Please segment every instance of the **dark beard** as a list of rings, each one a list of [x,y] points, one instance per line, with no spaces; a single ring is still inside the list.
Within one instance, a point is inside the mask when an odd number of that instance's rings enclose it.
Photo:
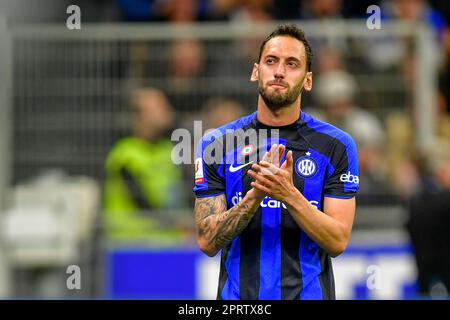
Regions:
[[[303,81],[300,81],[295,87],[289,90],[284,95],[283,93],[275,94],[277,93],[271,94],[268,93],[267,89],[264,89],[263,85],[259,82],[258,90],[264,102],[271,111],[277,111],[294,103],[301,93],[303,88]]]

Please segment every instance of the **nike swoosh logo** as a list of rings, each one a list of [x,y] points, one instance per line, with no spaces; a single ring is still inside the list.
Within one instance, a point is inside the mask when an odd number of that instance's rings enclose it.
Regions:
[[[250,164],[254,162],[252,160],[251,162],[235,167],[234,168],[233,164],[230,165],[229,169],[230,173],[231,171],[232,173],[237,171],[244,167],[249,165]]]

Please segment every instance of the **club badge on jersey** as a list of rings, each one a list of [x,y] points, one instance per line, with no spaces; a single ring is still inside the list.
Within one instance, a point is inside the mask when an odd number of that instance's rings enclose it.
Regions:
[[[318,167],[317,163],[313,158],[308,155],[298,158],[295,164],[295,170],[298,175],[305,178],[309,178],[314,176],[317,172],[318,171]]]

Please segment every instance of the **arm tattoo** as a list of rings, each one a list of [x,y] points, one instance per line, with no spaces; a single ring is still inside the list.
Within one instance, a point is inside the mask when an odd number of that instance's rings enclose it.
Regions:
[[[196,225],[198,229],[199,235],[203,236],[206,240],[217,248],[222,248],[228,245],[234,237],[241,233],[243,229],[247,226],[253,215],[250,211],[249,205],[241,201],[236,205],[227,211],[226,210],[226,199],[224,194],[219,196],[204,198],[197,198],[195,204]]]

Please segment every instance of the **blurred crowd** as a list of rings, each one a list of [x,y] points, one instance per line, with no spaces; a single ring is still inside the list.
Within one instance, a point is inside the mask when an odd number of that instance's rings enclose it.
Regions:
[[[400,194],[406,198],[419,191],[422,180],[433,176],[428,157],[417,157],[429,154],[429,150],[424,150],[415,144],[416,138],[415,125],[419,120],[413,111],[415,84],[419,77],[416,57],[413,53],[414,44],[411,39],[383,38],[374,40],[352,41],[343,37],[332,42],[311,39],[315,57],[313,61],[314,86],[313,94],[305,96],[303,109],[351,133],[356,138],[360,154],[362,194]],[[359,19],[368,17],[366,10],[369,5],[376,4],[380,6],[382,21],[403,21],[427,24],[433,32],[435,47],[428,58],[438,65],[439,73],[438,86],[434,92],[436,104],[430,108],[435,111],[436,124],[439,140],[450,139],[450,102],[449,83],[450,57],[449,8],[443,1],[409,0],[354,1],[338,0],[294,0],[290,1],[252,0],[243,1],[227,0],[206,1],[202,0],[165,1],[149,0],[117,0],[116,4],[124,21],[132,22],[145,21],[161,21],[186,23],[204,21],[224,21],[244,23],[267,22],[286,19],[301,21],[311,19]],[[252,65],[256,60],[261,39],[241,39],[225,46],[212,45],[193,39],[177,40],[165,50],[160,60],[153,55],[150,47],[135,48],[139,55],[154,58],[156,62],[144,62],[130,70],[136,70],[147,80],[139,84],[155,86],[165,91],[177,114],[183,115],[177,124],[188,128],[191,117],[200,119],[202,106],[218,113],[210,117],[225,119],[220,108],[211,108],[211,100],[235,91],[241,94],[227,96],[240,105],[243,114],[253,111],[256,88],[248,80]],[[387,79],[385,93],[376,92],[366,77],[377,73],[381,79]],[[399,86],[407,93],[403,96],[395,95],[395,86]],[[198,110],[196,114],[186,118],[184,111]],[[394,72],[401,76],[389,79]],[[131,72],[130,77],[135,79],[136,73]]]
[[[447,267],[450,263],[439,264],[436,254],[445,249],[445,228],[449,227],[450,157],[450,57],[449,6],[443,1],[409,0],[354,1],[338,0],[242,0],[116,0],[121,19],[128,22],[161,22],[184,23],[211,21],[227,21],[231,23],[255,23],[288,20],[304,21],[312,19],[319,21],[330,19],[365,19],[367,6],[375,4],[380,5],[382,21],[401,21],[424,24],[431,28],[433,38],[430,59],[438,65],[438,84],[434,93],[436,103],[430,108],[435,114],[436,139],[426,148],[417,144],[415,127],[420,120],[414,112],[414,94],[416,82],[420,76],[412,39],[385,38],[353,42],[343,37],[332,42],[312,39],[314,57],[313,66],[314,81],[313,94],[305,96],[303,109],[320,119],[331,123],[350,133],[357,141],[360,164],[360,203],[368,203],[394,197],[403,203],[409,212],[408,229],[417,254],[420,290],[426,294],[435,281],[442,281],[446,287],[450,287]],[[177,114],[186,115],[186,100],[195,111],[182,119],[173,119],[172,126],[190,127],[194,119],[203,119],[203,129],[216,128],[254,110],[255,101],[225,94],[237,90],[249,97],[256,97],[256,88],[248,80],[251,67],[256,60],[261,39],[235,40],[224,50],[212,47],[195,39],[181,40],[172,43],[165,52],[169,62],[152,66],[142,65],[134,70],[147,70],[145,84],[163,88],[170,102]],[[386,84],[386,88],[400,84],[407,94],[401,100],[386,89],[385,97],[373,90],[363,76],[375,73],[387,79],[394,71],[401,76]],[[192,168],[184,166],[184,180],[191,182]],[[208,90],[212,78],[218,91]],[[183,204],[192,208],[193,195]],[[359,56],[349,54],[359,49],[365,52]],[[432,237],[443,227],[442,236]]]
[[[213,21],[259,21],[282,20],[313,19],[330,19],[365,18],[367,8],[371,5],[377,5],[382,6],[383,16],[389,19],[395,17],[406,19],[424,18],[441,27],[443,23],[443,17],[436,10],[448,15],[448,8],[442,1],[400,0],[363,0],[359,1],[343,0],[247,0],[240,1],[235,0],[116,0],[120,13],[120,17],[125,21],[160,21],[185,23],[190,22]]]

